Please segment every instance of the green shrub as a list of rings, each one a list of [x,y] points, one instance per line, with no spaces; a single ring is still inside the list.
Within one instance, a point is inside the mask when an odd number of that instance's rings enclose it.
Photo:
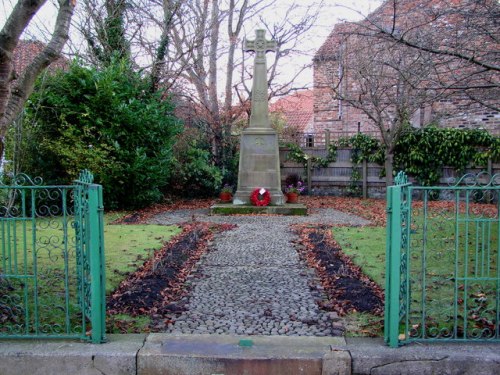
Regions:
[[[222,186],[223,178],[222,172],[219,168],[215,166],[211,160],[211,155],[206,145],[199,142],[201,138],[198,129],[187,129],[178,140],[174,148],[174,162],[172,170],[170,192],[185,197],[210,197],[216,195]]]
[[[89,169],[94,173],[95,181],[103,185],[105,206],[110,209],[142,207],[162,199],[162,191],[167,185],[171,169],[172,157],[171,149],[175,135],[180,131],[180,125],[173,115],[173,107],[170,100],[162,96],[162,92],[151,92],[148,81],[130,69],[126,62],[116,62],[100,71],[82,66],[75,61],[67,72],[61,72],[38,83],[35,91],[28,102],[24,124],[23,156],[19,163],[19,170],[33,176],[42,176],[46,183],[67,183],[76,178],[80,170]]]
[[[222,176],[223,182],[229,185],[233,186],[237,186],[239,169],[239,151],[233,151],[231,158],[230,156],[226,162],[226,165],[222,169]]]

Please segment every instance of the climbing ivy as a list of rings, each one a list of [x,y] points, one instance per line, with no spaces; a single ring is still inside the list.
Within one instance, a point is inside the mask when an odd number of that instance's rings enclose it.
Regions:
[[[363,161],[372,162],[376,162],[383,165],[384,157],[384,149],[378,140],[365,134],[359,133],[349,138],[340,138],[337,143],[343,147],[349,147],[352,149],[351,154],[351,160],[353,164],[350,180],[346,190],[349,195],[356,196],[360,196],[361,194],[360,179],[361,181],[360,165]]]
[[[306,154],[300,146],[295,143],[288,143],[284,145],[289,149],[288,158],[286,159],[302,164],[306,169],[308,160],[311,160],[311,164],[313,168],[322,168],[327,167],[329,163],[332,163],[336,161],[337,151],[337,146],[333,143],[329,145],[328,149],[328,153],[326,158]]]
[[[354,164],[359,164],[364,161],[366,161],[381,164],[381,166],[384,162],[384,155],[385,149],[378,140],[367,135],[362,133],[359,133],[349,139],[349,145],[353,150],[351,158]]]
[[[359,164],[354,164],[352,168],[350,179],[349,178],[349,183],[346,188],[346,192],[348,196],[358,197],[361,196],[361,185],[360,187],[361,174],[359,170]]]
[[[463,172],[468,165],[485,168],[489,160],[500,163],[500,138],[493,136],[486,131],[473,129],[469,130],[448,128],[439,128],[435,126],[429,126],[421,129],[410,128],[402,134],[394,149],[394,171],[403,170],[416,179],[418,184],[425,185],[433,185],[439,182],[442,172],[442,166],[448,166],[453,168],[459,173]],[[296,144],[290,143],[286,145],[290,150],[288,159],[303,164],[306,168],[308,159],[311,159],[312,166],[318,168],[325,167],[336,160],[337,148],[343,147],[352,149],[351,160],[353,164],[353,170],[348,190],[353,195],[359,195],[359,181],[361,177],[358,166],[364,161],[384,165],[385,155],[385,147],[380,141],[365,134],[359,133],[352,137],[339,138],[336,142],[332,142],[328,149],[328,156],[324,158],[308,155]]]
[[[500,161],[500,138],[493,136],[484,130],[464,130],[441,128],[432,126],[421,129],[413,129],[405,132],[396,144],[394,156],[394,165],[415,178],[420,185],[435,185],[441,177],[443,166],[450,166],[460,173],[464,171],[469,164],[480,167],[486,167],[489,159],[496,161]]]

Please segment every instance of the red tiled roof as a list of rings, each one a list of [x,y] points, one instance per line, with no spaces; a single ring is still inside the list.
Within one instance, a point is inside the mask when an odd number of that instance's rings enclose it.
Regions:
[[[308,124],[312,123],[313,117],[313,107],[314,95],[312,90],[301,90],[303,91],[298,91],[293,94],[281,98],[270,105],[270,112],[282,112],[287,122],[287,126],[295,128],[300,132],[304,131]]]
[[[12,57],[13,66],[16,77],[18,77],[41,51],[45,48],[45,44],[39,41],[34,41],[20,40],[17,46],[13,52],[13,59]],[[49,66],[49,70],[62,69],[67,68],[68,64],[67,60],[63,57],[60,57]]]
[[[342,40],[348,32],[353,31],[357,26],[355,23],[347,22],[345,23],[341,23],[334,25],[334,28],[325,41],[316,53],[314,59],[317,60],[335,60],[338,58],[338,54],[339,46]]]
[[[361,25],[369,26],[370,22],[374,22],[379,25],[385,24],[390,27],[392,27],[394,7],[394,0],[385,0],[382,4],[367,16],[368,21],[365,19],[358,22],[345,22],[334,25],[333,29],[323,44],[316,53],[314,59],[317,60],[335,60],[339,51],[339,46],[343,38],[357,29]],[[422,15],[431,10],[435,11],[439,9],[445,10],[454,5],[458,5],[469,0],[397,0],[396,4],[399,17],[397,23],[408,28],[408,25],[413,26],[415,21],[412,19],[417,15],[416,10]],[[430,19],[433,18],[429,16],[428,21],[431,25]]]

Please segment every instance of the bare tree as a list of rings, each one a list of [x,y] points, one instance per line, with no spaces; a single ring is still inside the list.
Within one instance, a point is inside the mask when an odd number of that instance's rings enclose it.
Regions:
[[[343,34],[336,58],[339,62],[339,71],[330,77],[328,84],[332,91],[332,97],[346,105],[354,107],[366,116],[378,130],[385,147],[385,158],[386,182],[388,186],[392,184],[393,160],[394,148],[405,127],[409,125],[412,118],[420,110],[431,103],[442,95],[442,90],[436,90],[431,87],[434,68],[432,57],[427,53],[408,49],[394,42],[366,38],[356,34],[357,25],[353,24],[349,31]]]
[[[446,88],[448,95],[465,98],[464,103],[472,103],[489,108],[495,111],[500,111],[500,22],[500,3],[496,0],[458,0],[454,1],[436,0],[420,0],[417,7],[414,1],[404,0],[388,0],[378,10],[359,24],[358,34],[391,42],[395,42],[410,49],[430,53],[434,58],[436,69],[433,79],[436,88]]]
[[[14,77],[12,63],[12,54],[22,34],[34,16],[47,0],[19,0],[16,4],[0,33],[0,138],[4,137],[8,128],[22,110],[23,106],[33,89],[36,78],[45,68],[58,58],[68,38],[68,31],[76,2],[76,0],[59,0],[59,8],[53,33],[51,39],[45,48],[33,60],[18,77]]]
[[[125,0],[82,0],[82,7],[76,24],[77,28],[83,36],[88,45],[88,56],[91,62],[97,66],[109,64],[113,58],[125,58],[129,59],[131,54],[130,43],[131,35],[126,33],[126,26],[130,26],[130,22],[126,24],[127,19],[127,10],[130,6],[129,1]]]
[[[293,89],[293,76],[287,81],[280,80],[281,64],[298,52],[297,43],[313,24],[321,7],[321,3],[305,6],[293,1],[278,18],[273,8],[275,0],[220,0],[216,1],[200,0],[83,0],[86,7],[78,27],[88,41],[97,41],[101,51],[105,43],[99,42],[99,35],[108,36],[106,19],[110,13],[107,3],[124,4],[117,13],[122,17],[131,51],[131,60],[151,77],[151,90],[162,88],[181,95],[200,120],[212,148],[214,160],[218,165],[224,165],[227,158],[226,152],[229,148],[232,123],[249,109],[250,85],[251,71],[245,66],[241,47],[243,33],[253,38],[254,30],[244,29],[258,24],[268,30],[267,37],[275,39],[278,45],[277,53],[270,58],[272,62],[269,66],[269,79],[272,87],[270,96],[286,94]],[[265,12],[273,15],[272,22],[261,16]]]
[[[421,115],[417,125],[426,125],[422,113],[430,113],[426,121],[435,120],[440,110],[449,114],[471,110],[499,111],[500,81],[498,59],[500,53],[498,16],[500,7],[497,1],[489,0],[480,1],[466,0],[447,1],[441,0],[387,0],[374,12],[357,23],[339,25],[336,29],[339,42],[336,50],[331,51],[330,76],[327,86],[331,88],[334,100],[355,108],[367,117],[378,130],[386,148],[385,165],[388,185],[392,183],[392,164],[394,147],[407,124],[415,124],[416,114]],[[338,71],[331,67],[338,64]]]
[[[260,16],[265,11],[272,12],[273,0],[262,0],[256,1],[240,0],[214,1],[198,0],[183,3],[170,30],[171,45],[170,56],[171,61],[177,61],[183,69],[178,78],[183,80],[185,88],[191,86],[193,90],[192,100],[205,119],[215,161],[222,166],[226,162],[225,145],[231,134],[231,127],[235,120],[250,107],[247,105],[250,89],[246,84],[250,75],[246,72],[240,47],[245,23],[250,24],[258,23],[268,30],[267,37],[276,40],[278,48],[269,68],[269,81],[272,86],[271,96],[282,94],[290,91],[293,85],[289,82],[273,85],[277,80],[280,65],[285,57],[289,57],[297,52],[296,47],[297,40],[312,26],[317,16],[320,5],[316,4],[306,8],[291,2],[281,20],[271,22]],[[249,31],[248,38],[253,38],[253,30]],[[171,0],[164,0],[164,3],[171,4]],[[222,83],[224,90],[218,88]],[[238,97],[239,103],[235,104]]]
[[[181,7],[183,0],[170,0],[168,1],[162,0],[163,22],[160,22],[158,26],[161,30],[161,36],[157,46],[154,49],[154,53],[151,53],[152,58],[151,69],[151,78],[152,90],[157,90],[160,86],[162,82],[167,90],[170,86],[180,74],[182,68],[173,69],[173,64],[168,59],[171,41],[171,32],[178,13]]]

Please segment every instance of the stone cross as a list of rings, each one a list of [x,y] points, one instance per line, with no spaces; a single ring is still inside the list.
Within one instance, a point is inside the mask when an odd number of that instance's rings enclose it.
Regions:
[[[233,200],[233,205],[241,205],[250,204],[250,196],[257,189],[266,189],[270,193],[272,205],[284,205],[284,198],[281,188],[281,182],[278,137],[276,131],[272,129],[269,119],[267,71],[266,62],[266,52],[276,50],[276,42],[265,40],[265,30],[257,30],[255,40],[250,41],[244,40],[244,51],[255,51],[254,70],[252,89],[250,126],[242,131],[240,143],[240,158],[238,176],[238,187]]]
[[[268,95],[267,68],[265,52],[276,50],[276,41],[272,40],[269,41],[265,39],[265,30],[259,29],[256,32],[256,39],[251,41],[246,39],[244,41],[244,50],[247,52],[256,52],[254,63],[254,71],[252,88],[251,109],[251,113],[249,129],[254,128],[272,128],[269,120]]]

